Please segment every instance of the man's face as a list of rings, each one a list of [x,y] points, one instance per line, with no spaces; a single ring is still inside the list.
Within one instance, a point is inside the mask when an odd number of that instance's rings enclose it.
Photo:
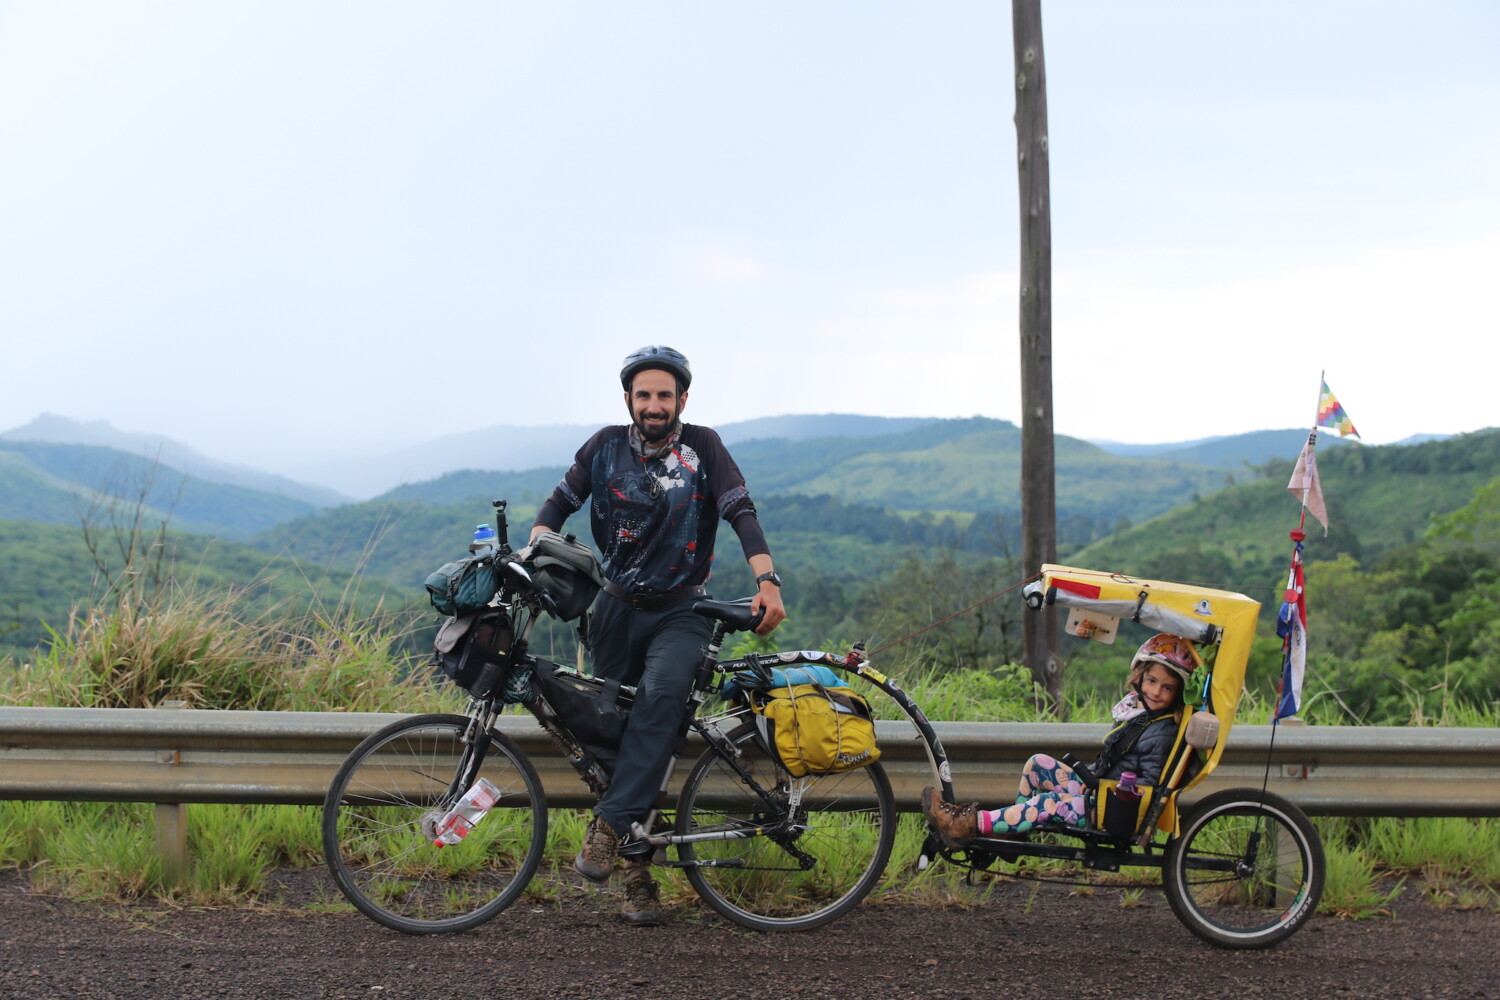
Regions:
[[[637,373],[633,379],[631,391],[626,394],[626,401],[633,421],[645,443],[654,444],[665,439],[677,424],[688,397],[686,391],[679,396],[675,377],[665,370],[648,369]]]

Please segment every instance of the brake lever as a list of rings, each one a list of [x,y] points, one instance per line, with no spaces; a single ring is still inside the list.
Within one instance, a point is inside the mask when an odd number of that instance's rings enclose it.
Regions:
[[[750,653],[745,655],[742,659],[761,685],[769,687],[774,681],[772,670],[769,666],[761,662],[761,654]]]
[[[544,611],[553,616],[560,618],[556,601],[549,592],[535,581],[517,554],[507,554],[497,557],[497,561],[522,584],[526,591],[537,598]]]

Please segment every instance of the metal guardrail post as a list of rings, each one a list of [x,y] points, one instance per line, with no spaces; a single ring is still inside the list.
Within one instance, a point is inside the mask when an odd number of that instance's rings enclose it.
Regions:
[[[187,844],[187,804],[180,802],[159,802],[154,804],[155,844],[162,868],[162,876],[165,884],[171,886],[181,885],[186,878],[189,864]],[[171,748],[158,750],[156,760],[159,765],[173,767],[181,765],[181,749]],[[161,704],[161,710],[182,710],[186,708],[186,701],[168,701]]]

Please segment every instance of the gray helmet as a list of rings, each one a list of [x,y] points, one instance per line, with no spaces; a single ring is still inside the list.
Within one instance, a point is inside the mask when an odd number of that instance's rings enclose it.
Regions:
[[[629,393],[635,375],[640,371],[654,369],[670,372],[679,382],[683,391],[687,390],[691,383],[692,375],[688,359],[681,353],[670,347],[653,345],[637,349],[625,358],[621,372],[622,387]]]

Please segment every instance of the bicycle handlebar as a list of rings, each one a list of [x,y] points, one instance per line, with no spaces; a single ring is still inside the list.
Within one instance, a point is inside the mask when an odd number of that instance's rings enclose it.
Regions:
[[[555,600],[547,590],[535,582],[530,573],[521,562],[518,556],[507,553],[496,558],[496,563],[515,578],[528,593],[536,597],[546,612],[554,617],[558,617],[558,609]]]

